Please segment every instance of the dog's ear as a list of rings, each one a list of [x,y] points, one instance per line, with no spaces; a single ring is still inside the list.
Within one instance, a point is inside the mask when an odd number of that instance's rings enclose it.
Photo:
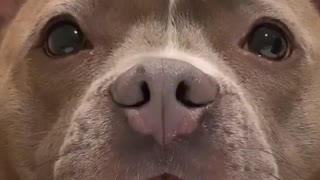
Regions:
[[[0,0],[0,40],[1,42],[1,37],[3,34],[5,30],[5,28],[11,21],[15,16],[18,11],[22,5],[26,0]]]
[[[320,180],[320,169],[314,173],[310,179],[307,180]]]
[[[8,21],[9,21],[14,17],[16,13],[24,2],[26,0],[0,0],[0,27],[4,25],[4,23],[8,23]]]
[[[315,6],[317,10],[319,10],[320,13],[320,0],[311,0],[312,2]]]

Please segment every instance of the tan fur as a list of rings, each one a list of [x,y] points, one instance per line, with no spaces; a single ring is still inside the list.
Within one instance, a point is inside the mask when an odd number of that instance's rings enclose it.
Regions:
[[[0,119],[0,180],[49,180],[106,179],[135,180],[155,176],[165,172],[177,175],[186,180],[210,180],[214,178],[225,180],[235,179],[240,180],[258,179],[265,180],[307,180],[307,178],[320,179],[316,172],[320,167],[320,70],[320,20],[319,11],[311,1],[291,0],[229,0],[223,1],[213,0],[38,0],[29,0],[22,5],[22,2],[6,5],[9,11],[0,10],[0,18],[5,19],[0,25]],[[138,63],[155,58],[172,58],[187,62],[214,78],[221,84],[223,98],[217,108],[208,110],[208,115],[201,126],[206,132],[201,139],[190,138],[191,146],[186,145],[182,142],[177,142],[169,147],[168,154],[158,157],[158,150],[143,149],[141,140],[128,130],[124,116],[110,98],[109,89],[111,83],[121,74]],[[284,62],[272,63],[251,54],[239,47],[239,43],[259,17],[266,16],[278,19],[285,24],[295,37],[295,48],[290,58]],[[43,29],[52,17],[68,12],[76,19],[93,46],[74,55],[58,59],[54,59],[45,55],[42,48]]]

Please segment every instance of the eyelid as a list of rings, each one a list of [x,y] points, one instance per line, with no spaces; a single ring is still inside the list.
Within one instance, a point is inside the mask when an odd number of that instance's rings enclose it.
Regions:
[[[296,48],[297,44],[296,43],[295,38],[293,34],[285,24],[281,22],[281,20],[273,18],[267,17],[261,17],[250,26],[249,31],[240,39],[239,46],[243,48],[246,44],[246,41],[252,32],[258,27],[264,24],[269,24],[274,26],[282,30],[286,36],[287,37],[287,41],[290,46],[291,50],[292,49]]]
[[[38,38],[34,47],[35,48],[39,48],[44,46],[45,40],[48,35],[50,30],[56,23],[63,22],[70,22],[70,23],[75,25],[78,26],[78,23],[76,19],[71,15],[67,13],[63,13],[65,14],[61,14],[54,16],[48,20],[41,26],[43,28],[39,31],[38,32]],[[81,29],[80,27],[79,29]]]
[[[291,46],[288,40],[287,34],[279,27],[273,24],[272,24],[266,23],[268,24],[263,24],[256,27],[250,34],[250,36],[246,42],[245,49],[245,50],[249,51],[266,59],[273,60],[271,61],[276,61],[283,60],[290,56],[291,52]],[[267,28],[263,30],[270,30],[271,33],[275,33],[277,34],[276,36],[281,39],[282,47],[282,51],[280,52],[282,53],[276,54],[280,56],[273,57],[270,57],[266,55],[263,55],[258,49],[258,51],[253,47],[250,48],[250,43],[254,42],[254,39],[256,34],[259,30],[262,30],[262,28]],[[256,42],[261,42],[259,41],[255,41]]]
[[[246,51],[250,51],[248,47],[248,42],[252,37],[253,33],[258,30],[262,27],[268,27],[275,30],[279,33],[280,33],[286,42],[286,52],[282,58],[277,59],[271,58],[271,59],[264,57],[262,58],[264,59],[268,59],[274,61],[274,60],[278,61],[279,59],[284,60],[290,58],[294,50],[299,48],[295,40],[295,38],[293,34],[285,24],[280,21],[281,20],[265,17],[259,19],[254,23],[252,24],[249,31],[244,35],[242,39],[240,39],[239,45],[242,49]],[[255,54],[257,53],[252,53]]]

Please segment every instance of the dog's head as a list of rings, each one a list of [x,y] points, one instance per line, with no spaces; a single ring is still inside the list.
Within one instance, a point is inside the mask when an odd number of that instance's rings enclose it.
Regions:
[[[320,106],[320,51],[320,19],[316,2],[291,0],[73,0],[29,0],[25,2],[0,0],[1,33],[0,64],[0,129],[3,133],[0,139],[2,163],[8,179],[100,180],[104,179],[135,180],[167,179],[198,180],[247,180],[251,179],[272,180],[300,180],[309,177],[320,164],[320,114],[318,110]]]

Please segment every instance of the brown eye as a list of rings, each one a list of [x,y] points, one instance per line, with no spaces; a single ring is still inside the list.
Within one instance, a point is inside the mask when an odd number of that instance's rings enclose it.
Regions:
[[[289,48],[288,39],[286,34],[282,29],[275,25],[271,24],[262,24],[254,29],[249,36],[246,45],[249,51],[259,56],[270,60],[277,61],[284,59],[288,54],[289,52]]]
[[[76,53],[81,50],[85,47],[85,38],[79,27],[69,22],[65,22],[63,23],[59,23],[53,26],[50,30],[47,37],[46,38],[46,51],[48,55],[55,56],[64,56]]]

